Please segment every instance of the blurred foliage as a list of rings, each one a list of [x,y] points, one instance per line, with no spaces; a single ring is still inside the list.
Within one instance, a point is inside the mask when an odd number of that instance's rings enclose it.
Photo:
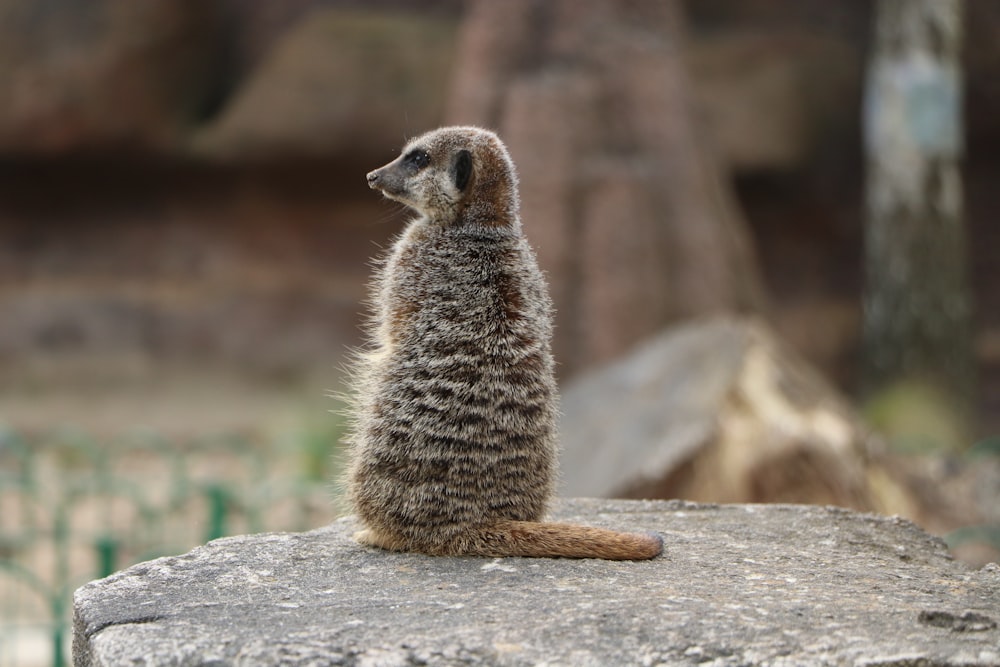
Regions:
[[[987,545],[1000,553],[1000,524],[983,524],[979,525],[962,526],[945,536],[945,541],[951,549],[977,543]],[[987,457],[993,457],[1000,461],[1000,436],[991,436],[977,442],[964,453],[964,458],[973,461]]]
[[[971,543],[981,543],[986,544],[997,550],[1000,550],[1000,525],[980,525],[976,526],[964,526],[952,532],[945,537],[945,541],[949,548],[953,549],[964,546]]]
[[[979,441],[970,448],[967,453],[969,457],[990,456],[1000,457],[1000,436],[994,436]]]
[[[914,380],[907,380],[892,384],[872,395],[863,408],[868,422],[887,439],[893,449],[900,452],[911,453],[958,452],[966,449],[969,441],[967,434],[970,429],[966,416],[955,401],[931,384]]]

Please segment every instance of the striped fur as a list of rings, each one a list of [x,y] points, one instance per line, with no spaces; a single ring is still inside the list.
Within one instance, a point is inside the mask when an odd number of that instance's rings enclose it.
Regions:
[[[373,292],[375,311],[369,352],[362,354],[355,375],[355,403],[348,485],[349,499],[366,529],[357,536],[360,542],[385,548],[442,555],[595,557],[621,559],[651,558],[660,552],[660,538],[554,523],[540,523],[552,493],[556,469],[557,395],[551,351],[552,309],[545,282],[519,224],[516,175],[506,149],[494,134],[477,128],[442,128],[412,141],[397,160],[368,175],[370,186],[416,210],[421,215],[409,223],[376,275]]]

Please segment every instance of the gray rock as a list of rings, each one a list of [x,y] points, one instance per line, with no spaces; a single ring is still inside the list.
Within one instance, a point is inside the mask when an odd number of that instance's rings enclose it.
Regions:
[[[784,502],[845,506],[863,510],[885,510],[869,483],[871,464],[868,433],[848,402],[759,319],[722,316],[691,321],[669,328],[617,362],[577,377],[563,392],[561,434],[564,450],[561,461],[562,495],[649,498],[683,498],[706,502]],[[895,497],[906,497],[904,489],[894,489]]]
[[[360,548],[349,538],[356,525],[350,517],[309,533],[252,535],[217,540],[183,555],[142,563],[78,589],[74,599],[75,665],[539,665],[1000,665],[1000,566],[971,570],[951,559],[943,543],[905,521],[831,508],[782,505],[703,505],[680,502],[572,500],[559,502],[555,519],[631,529],[659,530],[666,539],[666,555],[647,563],[587,560],[438,558]]]
[[[455,23],[451,18],[332,8],[309,13],[279,38],[274,48],[236,92],[218,118],[195,136],[192,147],[198,154],[220,160],[270,160],[300,156],[353,155],[363,164],[372,160],[376,165],[397,151],[402,138],[439,124],[453,50]]]
[[[36,2],[32,0],[0,0],[0,89],[4,103],[0,105],[0,150],[6,157],[31,155],[41,160],[72,151],[121,150],[132,152],[167,150],[178,143],[198,119],[219,84],[225,54],[223,29],[216,3],[193,0],[151,0],[139,3],[110,0]]]

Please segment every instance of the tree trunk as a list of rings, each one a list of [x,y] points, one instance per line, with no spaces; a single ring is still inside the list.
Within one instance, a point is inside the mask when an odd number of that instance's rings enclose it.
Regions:
[[[962,152],[960,51],[962,6],[960,0],[879,0],[876,10],[874,50],[868,74],[864,114],[868,174],[864,330],[866,390],[874,400],[891,393],[908,397],[906,403],[911,414],[923,411],[922,399],[910,403],[909,397],[926,396],[959,426],[968,415],[972,385],[971,312],[962,211],[962,185],[958,165]],[[960,430],[948,427],[937,434],[945,440],[960,439]]]
[[[683,15],[677,1],[641,0],[625,3],[611,0],[473,0],[460,36],[454,82],[446,120],[497,128],[509,146],[520,173],[523,222],[550,280],[557,311],[556,350],[563,376],[616,357],[671,322],[684,318],[722,312],[753,312],[761,306],[763,290],[752,243],[725,177],[705,144],[692,108],[686,71],[682,61]]]

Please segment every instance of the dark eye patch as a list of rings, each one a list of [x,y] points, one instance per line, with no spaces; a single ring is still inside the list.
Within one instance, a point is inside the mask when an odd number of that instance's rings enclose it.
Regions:
[[[430,157],[426,151],[419,149],[414,149],[405,155],[403,161],[405,165],[417,169],[421,169],[427,166],[430,161]]]

